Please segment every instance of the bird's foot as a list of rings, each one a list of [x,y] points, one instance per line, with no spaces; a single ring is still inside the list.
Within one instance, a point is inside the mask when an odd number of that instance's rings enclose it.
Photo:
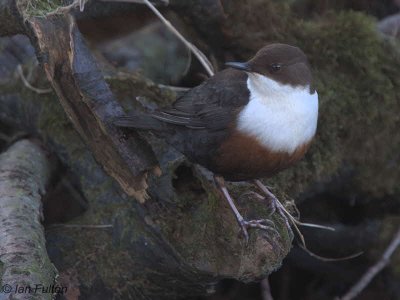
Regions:
[[[271,215],[276,212],[281,216],[284,221],[286,226],[291,233],[293,233],[292,232],[289,220],[286,214],[284,206],[283,206],[273,193],[269,191],[269,189],[260,181],[255,179],[254,183],[265,195],[267,200],[269,201],[269,206],[271,207],[271,211],[270,215]]]
[[[214,177],[216,183],[222,194],[227,201],[240,227],[243,236],[247,245],[249,240],[249,236],[248,229],[254,228],[255,229],[260,229],[268,232],[272,232],[275,236],[279,232],[276,230],[274,222],[268,219],[264,219],[252,220],[249,221],[245,220],[236,207],[233,200],[228,191],[225,185],[225,182],[223,178],[219,176]],[[259,195],[260,197],[265,198]]]
[[[243,236],[245,240],[246,244],[248,244],[249,238],[249,236],[248,229],[255,228],[261,229],[266,231],[271,232],[274,234],[278,234],[277,229],[276,231],[275,225],[271,220],[265,219],[253,220],[247,221],[243,219],[239,219],[238,222],[241,229],[241,233]]]

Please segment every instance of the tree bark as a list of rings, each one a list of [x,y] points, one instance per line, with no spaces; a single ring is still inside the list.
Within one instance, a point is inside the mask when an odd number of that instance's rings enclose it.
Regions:
[[[44,149],[35,142],[28,140],[21,140],[12,145],[7,151],[0,155],[0,244],[1,282],[2,290],[0,294],[0,299],[52,299],[52,294],[44,289],[54,287],[57,271],[47,255],[44,229],[41,223],[43,219],[41,198],[49,181],[52,168],[51,164]]]
[[[145,202],[147,185],[146,180],[147,173],[153,171],[158,172],[156,159],[150,147],[135,134],[126,137],[111,123],[114,117],[123,115],[123,109],[116,100],[104,79],[95,61],[83,40],[73,18],[67,15],[59,15],[49,18],[30,18],[29,23],[33,32],[31,38],[36,40],[35,45],[40,57],[47,57],[46,61],[41,61],[49,81],[59,97],[60,102],[76,129],[91,149],[96,159],[105,169],[121,186],[127,194],[133,196],[140,202]]]

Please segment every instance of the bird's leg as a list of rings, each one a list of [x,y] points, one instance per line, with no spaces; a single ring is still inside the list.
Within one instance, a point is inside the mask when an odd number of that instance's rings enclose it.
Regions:
[[[261,181],[257,179],[252,182],[267,196],[270,201],[272,209],[273,212],[277,211],[281,216],[285,222],[288,229],[291,231],[291,227],[289,223],[289,221],[285,213],[282,205],[273,193],[269,191],[269,190]]]
[[[247,229],[250,228],[259,228],[265,230],[271,230],[276,231],[273,227],[268,226],[268,220],[263,220],[265,219],[246,221],[236,207],[233,200],[230,195],[225,185],[225,180],[220,176],[214,175],[214,179],[218,188],[219,188],[234,214],[237,221],[240,227],[247,244],[249,236]]]

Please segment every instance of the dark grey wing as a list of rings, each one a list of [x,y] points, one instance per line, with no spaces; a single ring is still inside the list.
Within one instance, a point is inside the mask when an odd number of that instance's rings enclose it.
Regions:
[[[247,78],[247,74],[241,71],[230,69],[218,73],[200,85],[194,88],[189,91],[175,102],[172,108],[159,111],[151,115],[161,121],[171,124],[179,125],[194,129],[220,130],[228,127],[234,119],[236,111],[241,107],[247,104],[249,100],[249,92],[246,84]]]

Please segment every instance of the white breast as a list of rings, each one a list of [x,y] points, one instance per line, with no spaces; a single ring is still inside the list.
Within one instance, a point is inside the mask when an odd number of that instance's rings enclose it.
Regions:
[[[317,91],[310,95],[309,87],[299,88],[295,88],[289,85],[283,85],[262,75],[251,73],[247,81],[247,86],[250,92],[250,100],[248,104],[240,113],[238,117],[238,127],[239,131],[253,136],[261,143],[273,151],[281,151],[293,153],[297,147],[309,142],[313,137],[316,131],[318,115],[318,96]]]

